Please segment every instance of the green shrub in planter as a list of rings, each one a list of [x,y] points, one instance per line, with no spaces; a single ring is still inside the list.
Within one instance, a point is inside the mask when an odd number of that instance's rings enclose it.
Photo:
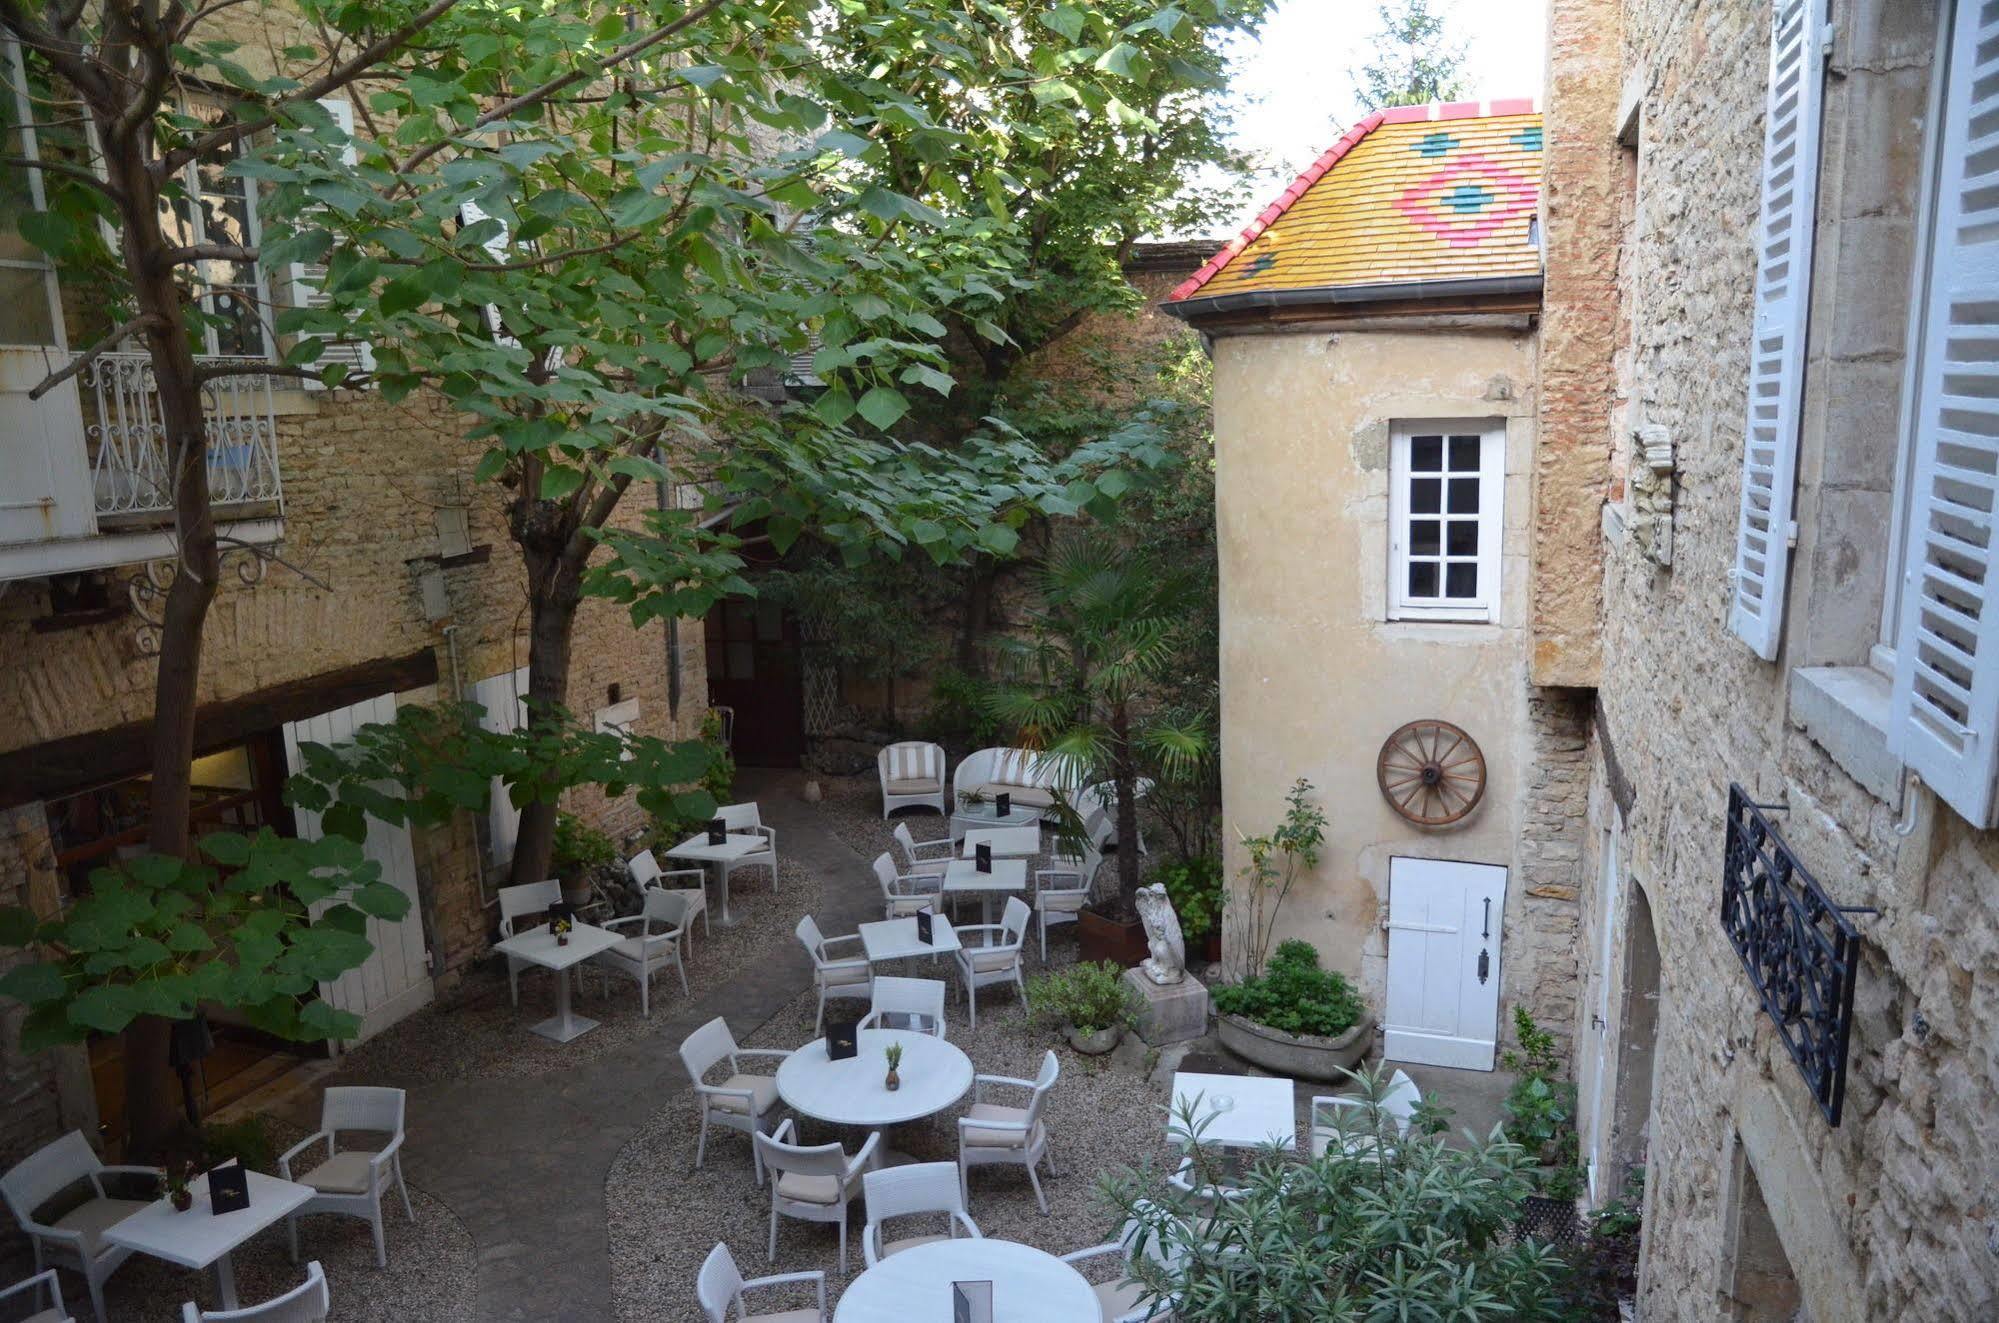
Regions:
[[[1138,995],[1122,978],[1120,968],[1110,961],[1082,963],[1037,975],[1027,985],[1027,999],[1030,1010],[1039,1019],[1058,1026],[1067,1024],[1086,1034],[1131,1024],[1138,1010]]]
[[[1363,1000],[1344,975],[1320,968],[1317,950],[1308,942],[1293,939],[1280,944],[1268,963],[1266,974],[1211,990],[1216,1009],[1292,1035],[1339,1037],[1357,1024],[1365,1012]]]
[[[1221,861],[1213,856],[1200,856],[1189,859],[1179,859],[1163,864],[1152,871],[1149,881],[1164,885],[1179,920],[1187,947],[1191,950],[1198,947],[1218,925],[1223,899]]]
[[[570,878],[598,865],[616,862],[618,855],[615,843],[609,835],[587,824],[571,812],[559,812],[556,819],[551,856],[551,867],[559,877]]]

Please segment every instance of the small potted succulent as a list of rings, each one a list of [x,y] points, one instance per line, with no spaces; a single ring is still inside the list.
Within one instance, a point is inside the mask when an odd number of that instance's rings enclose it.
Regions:
[[[887,1063],[887,1072],[884,1083],[888,1091],[896,1091],[900,1088],[899,1066],[903,1056],[904,1046],[899,1043],[890,1043],[884,1050]]]
[[[553,922],[551,926],[557,947],[568,946],[570,933],[572,929],[572,921],[566,917],[558,917]]]
[[[1029,1010],[1042,1021],[1057,1026],[1073,1049],[1087,1055],[1098,1055],[1114,1049],[1136,1014],[1139,999],[1114,962],[1083,962],[1065,969],[1046,972],[1035,977],[1027,988]]]
[[[192,1206],[194,1198],[191,1187],[191,1181],[195,1173],[193,1162],[181,1161],[170,1163],[163,1169],[162,1178],[166,1196],[176,1212],[187,1212]]]

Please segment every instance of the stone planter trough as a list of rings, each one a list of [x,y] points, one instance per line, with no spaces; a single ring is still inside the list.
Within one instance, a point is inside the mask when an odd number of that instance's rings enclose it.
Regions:
[[[1334,1038],[1294,1035],[1225,1012],[1216,1016],[1217,1037],[1225,1049],[1249,1062],[1283,1076],[1331,1081],[1343,1080],[1342,1070],[1353,1070],[1371,1047],[1374,1019],[1367,1013],[1346,1033]]]
[[[1063,1025],[1063,1034],[1073,1049],[1084,1055],[1101,1055],[1114,1049],[1123,1035],[1123,1027],[1118,1025],[1086,1033],[1070,1022]]]

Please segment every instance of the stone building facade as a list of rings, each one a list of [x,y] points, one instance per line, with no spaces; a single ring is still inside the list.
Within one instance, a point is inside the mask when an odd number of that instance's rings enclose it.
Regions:
[[[1978,271],[1979,219],[1962,141],[1987,149],[1990,64],[1977,27],[1992,14],[1971,0],[1831,0],[1829,7],[1736,0],[1555,0],[1551,95],[1560,96],[1568,59],[1590,143],[1568,166],[1588,179],[1621,178],[1614,302],[1616,389],[1604,407],[1616,480],[1603,507],[1602,673],[1588,739],[1586,860],[1575,1047],[1584,1147],[1598,1201],[1618,1194],[1628,1166],[1645,1168],[1641,1319],[1989,1319],[1999,1315],[1999,1057],[1999,835],[1990,830],[1989,783],[1922,752],[1920,673],[1963,640],[1910,633],[1911,606],[1934,629],[1937,585],[1967,564],[1935,549],[1977,556],[1992,527],[1955,524],[1942,494],[1965,495],[1937,461],[1992,473],[1976,365],[1978,305],[1937,282]],[[1790,1055],[1722,918],[1724,879],[1745,860],[1726,846],[1731,785],[1764,809],[1781,847],[1846,914],[1858,951],[1839,1123]],[[1971,692],[1954,717],[1981,741],[1993,738],[1984,656],[1957,675]],[[1769,536],[1760,527],[1773,489],[1796,523]],[[1989,608],[1977,591],[1947,598],[1957,621]],[[1767,219],[1801,200],[1816,216],[1774,231]],[[1802,337],[1790,366],[1771,366],[1788,326]],[[1786,322],[1772,280],[1802,299]]]

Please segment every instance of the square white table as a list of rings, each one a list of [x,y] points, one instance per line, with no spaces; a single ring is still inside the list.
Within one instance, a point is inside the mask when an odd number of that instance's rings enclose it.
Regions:
[[[1223,1147],[1253,1148],[1274,1142],[1281,1148],[1295,1149],[1297,1124],[1293,1083],[1290,1079],[1175,1072],[1169,1127],[1180,1126],[1184,1102],[1197,1099],[1196,1118],[1213,1117],[1200,1133],[1200,1142]]]
[[[961,839],[966,831],[1014,826],[1036,826],[1042,821],[1044,810],[1038,807],[1012,806],[1007,816],[999,817],[995,803],[989,801],[978,805],[960,805],[951,815],[949,826],[951,838],[955,841]]]
[[[973,829],[965,833],[960,854],[967,859],[975,858],[977,846],[982,843],[989,844],[994,858],[1032,858],[1041,852],[1041,829],[1037,826],[1011,826],[1007,827]]]
[[[734,926],[735,922],[729,911],[729,871],[726,866],[747,855],[768,849],[769,841],[761,835],[745,833],[730,833],[721,845],[710,844],[705,832],[681,843],[667,852],[670,858],[695,860],[706,866],[716,864],[725,865],[715,870],[720,878],[720,916],[716,921],[726,928]]]
[[[959,950],[961,945],[948,919],[939,913],[932,916],[933,942],[926,945],[919,939],[916,918],[908,917],[860,924],[858,929],[866,956],[871,964],[905,958],[953,953]]]
[[[555,971],[557,983],[557,1012],[554,1017],[532,1026],[532,1031],[557,1042],[566,1043],[598,1026],[598,1021],[572,1014],[569,969],[625,940],[625,936],[610,930],[579,922],[573,925],[567,944],[559,945],[547,924],[496,943],[496,950]]]
[[[222,1310],[239,1308],[230,1254],[255,1235],[282,1220],[315,1196],[312,1188],[252,1171],[247,1173],[249,1204],[245,1209],[219,1214],[212,1213],[206,1177],[197,1177],[190,1185],[195,1201],[187,1211],[176,1211],[164,1197],[119,1221],[102,1234],[105,1241],[197,1271],[214,1265]]]
[[[982,907],[982,923],[991,924],[991,904],[994,894],[1025,891],[1027,861],[1022,859],[994,859],[989,873],[980,873],[973,859],[957,859],[950,862],[946,869],[941,889],[944,894],[976,894],[980,896]]]

